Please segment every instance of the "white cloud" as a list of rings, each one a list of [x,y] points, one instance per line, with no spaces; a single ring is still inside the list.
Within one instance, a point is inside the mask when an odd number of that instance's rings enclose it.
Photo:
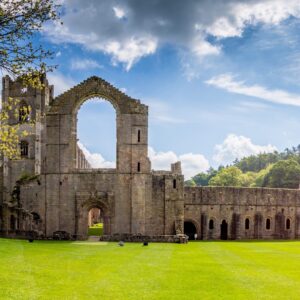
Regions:
[[[213,56],[218,55],[221,51],[221,45],[222,39],[230,37],[241,37],[246,27],[250,25],[265,24],[275,26],[292,16],[296,18],[300,17],[300,9],[299,0],[254,0],[250,1],[230,0],[202,1],[196,0],[186,1],[176,1],[176,10],[174,4],[174,0],[154,1],[134,1],[124,0],[120,6],[109,0],[97,1],[63,0],[64,12],[62,16],[63,26],[58,23],[54,26],[46,25],[45,32],[52,40],[58,43],[76,43],[84,46],[89,50],[103,52],[111,56],[113,64],[121,63],[128,70],[143,57],[153,54],[160,46],[171,45],[187,50],[200,57]],[[211,42],[210,36],[216,37],[217,41]]]
[[[293,94],[282,90],[271,90],[265,87],[258,85],[246,85],[244,81],[236,81],[231,74],[223,74],[212,78],[206,81],[207,84],[223,89],[229,92],[258,98],[264,100],[275,103],[296,106],[300,106],[300,95]]]
[[[162,152],[157,152],[150,146],[148,151],[149,157],[152,163],[152,168],[158,170],[170,170],[171,164],[181,160],[183,174],[185,175],[185,179],[188,179],[193,176],[201,172],[208,170],[209,166],[208,160],[201,154],[185,153],[187,154],[178,155],[172,151]]]
[[[147,37],[131,37],[130,39],[126,40],[122,43],[116,40],[110,41],[103,45],[99,45],[99,49],[108,54],[112,56],[112,60],[113,64],[123,63],[127,67],[125,67],[128,72],[135,63],[143,57],[152,54],[156,51],[157,46],[157,42],[155,38],[149,36]]]
[[[54,85],[54,92],[55,96],[59,95],[64,92],[71,88],[71,87],[75,85],[75,81],[69,77],[65,76],[58,72],[53,72],[55,73],[48,73],[47,76],[48,80],[50,85]]]
[[[223,142],[223,143],[215,146],[215,153],[213,159],[216,163],[224,165],[232,163],[236,159],[240,159],[251,155],[255,155],[261,153],[268,153],[273,152],[278,149],[274,146],[269,144],[264,146],[256,145],[252,143],[251,139],[243,136],[239,136],[234,134],[229,134]]]
[[[283,0],[267,0],[263,1],[250,1],[243,3],[239,2],[230,4],[225,14],[218,17],[211,25],[206,28],[206,32],[218,38],[237,37],[241,36],[246,26],[261,23],[271,25],[277,25],[284,20],[291,16],[298,17],[300,16],[300,6],[298,0],[291,0],[287,1]]]
[[[188,179],[193,176],[201,172],[208,170],[209,166],[209,162],[203,155],[199,154],[188,153],[180,155],[175,154],[173,151],[161,152],[156,152],[152,147],[148,147],[148,154],[149,158],[152,164],[152,169],[157,170],[171,170],[171,164],[181,160],[183,174],[185,175],[185,179]],[[86,158],[93,168],[115,168],[116,162],[106,161],[100,153],[92,153],[80,142],[78,142],[78,145],[83,152]]]
[[[157,46],[157,39],[147,34],[136,36],[132,36],[120,39],[115,38],[112,36],[105,38],[101,38],[94,32],[94,28],[88,30],[90,31],[84,34],[72,31],[69,27],[56,23],[55,27],[45,27],[45,32],[53,43],[66,43],[64,42],[80,44],[93,51],[99,51],[111,56],[112,64],[116,66],[119,62],[124,65],[126,70],[129,71],[132,66],[143,57],[155,53]]]
[[[125,12],[122,8],[115,6],[114,5],[113,10],[114,12],[116,17],[119,19],[121,19],[125,17]]]
[[[94,60],[88,59],[75,59],[71,61],[71,69],[74,70],[83,70],[92,69],[103,68],[103,66],[98,63]]]
[[[211,55],[216,55],[220,54],[221,50],[221,48],[222,47],[213,45],[204,39],[202,38],[196,38],[194,42],[192,47],[193,53],[199,57],[203,57]]]
[[[83,152],[87,160],[93,168],[114,168],[116,167],[116,163],[111,161],[106,161],[100,153],[91,153],[82,143],[78,142],[78,145],[79,147]]]

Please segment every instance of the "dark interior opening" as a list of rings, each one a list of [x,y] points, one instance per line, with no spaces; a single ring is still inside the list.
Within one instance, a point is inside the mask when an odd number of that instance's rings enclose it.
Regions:
[[[267,219],[266,222],[266,229],[269,230],[271,226],[270,223],[270,219]]]
[[[228,238],[228,225],[226,221],[224,220],[223,220],[220,226],[221,228],[221,240],[227,240]]]
[[[197,232],[195,225],[191,222],[187,221],[188,222],[184,222],[184,232],[189,238],[189,240],[195,240],[195,235]]]
[[[250,226],[250,222],[248,218],[245,220],[245,229],[248,230],[249,230]]]

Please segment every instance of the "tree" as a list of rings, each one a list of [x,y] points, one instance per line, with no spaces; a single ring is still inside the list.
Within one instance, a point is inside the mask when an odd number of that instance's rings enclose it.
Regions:
[[[58,7],[55,3],[55,0],[0,0],[0,71],[20,80],[23,85],[39,88],[43,88],[40,78],[45,72],[53,70],[54,66],[47,64],[46,60],[53,57],[53,53],[34,42],[35,34],[39,32],[47,21],[53,20],[58,20]],[[19,125],[15,125],[11,126],[8,122],[9,116],[19,114],[18,106],[19,100],[11,98],[2,103],[2,108],[0,114],[0,156],[4,155],[10,159],[19,157],[19,138],[20,134],[24,136],[26,132],[19,133]],[[22,117],[27,118],[29,111],[23,111]]]
[[[241,170],[234,166],[229,166],[231,167],[224,168],[219,171],[215,176],[211,178],[209,182],[209,186],[242,186],[242,176],[243,174]]]
[[[300,165],[294,158],[286,160],[282,160],[276,163],[271,167],[269,171],[265,176],[264,182],[263,185],[268,187],[279,188],[291,188],[295,189],[299,187],[300,179]]]
[[[257,177],[257,173],[253,172],[249,172],[242,174],[240,178],[241,182],[241,185],[244,187],[251,187],[255,186],[255,181]]]
[[[39,79],[41,74],[52,70],[54,66],[46,64],[46,60],[53,57],[53,53],[49,50],[45,50],[42,46],[34,42],[35,34],[39,32],[47,21],[58,19],[58,7],[55,3],[55,0],[0,0],[0,69],[6,73],[14,77],[19,77],[23,79],[25,85],[39,85]]]
[[[20,157],[19,138],[28,135],[27,131],[23,130],[20,133],[20,123],[14,124],[9,124],[9,117],[12,116],[15,118],[21,118],[21,123],[26,120],[30,112],[30,108],[22,107],[22,112],[21,116],[18,108],[19,104],[19,99],[8,98],[8,99],[4,104],[3,102],[2,108],[0,112],[0,154],[1,154],[10,159],[17,159]]]
[[[254,172],[258,172],[263,169],[267,167],[268,165],[276,162],[280,160],[281,159],[281,155],[276,151],[272,153],[261,153],[257,155],[252,155],[248,157],[243,158],[240,160],[235,160],[233,164],[235,166],[242,170],[244,173],[249,171]]]
[[[198,174],[193,177],[192,179],[196,186],[208,186],[209,180],[217,174],[217,171],[211,167],[208,171],[204,173],[204,172]]]

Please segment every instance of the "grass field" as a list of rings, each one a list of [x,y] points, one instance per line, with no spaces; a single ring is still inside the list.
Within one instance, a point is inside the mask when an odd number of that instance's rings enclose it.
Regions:
[[[89,227],[88,231],[88,235],[91,236],[99,236],[103,235],[103,223],[100,223],[96,224],[92,225],[94,226]]]
[[[115,243],[63,242],[45,241],[36,241],[30,244],[26,241],[16,240],[0,239],[0,299],[153,299],[300,299],[300,242],[192,242],[186,245],[174,244],[158,244],[150,243],[148,247],[144,247],[140,244],[132,244],[126,243],[124,247],[120,247]]]

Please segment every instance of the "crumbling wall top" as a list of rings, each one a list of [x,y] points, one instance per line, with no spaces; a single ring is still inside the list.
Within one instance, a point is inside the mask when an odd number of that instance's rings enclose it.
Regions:
[[[148,107],[140,102],[140,100],[133,99],[122,92],[106,81],[98,77],[94,76],[87,79],[60,95],[55,98],[51,104],[51,107],[49,113],[56,113],[60,114],[71,113],[78,110],[81,105],[85,100],[90,99],[94,97],[100,97],[105,99],[109,101],[114,107],[118,113],[125,114],[148,114]]]

